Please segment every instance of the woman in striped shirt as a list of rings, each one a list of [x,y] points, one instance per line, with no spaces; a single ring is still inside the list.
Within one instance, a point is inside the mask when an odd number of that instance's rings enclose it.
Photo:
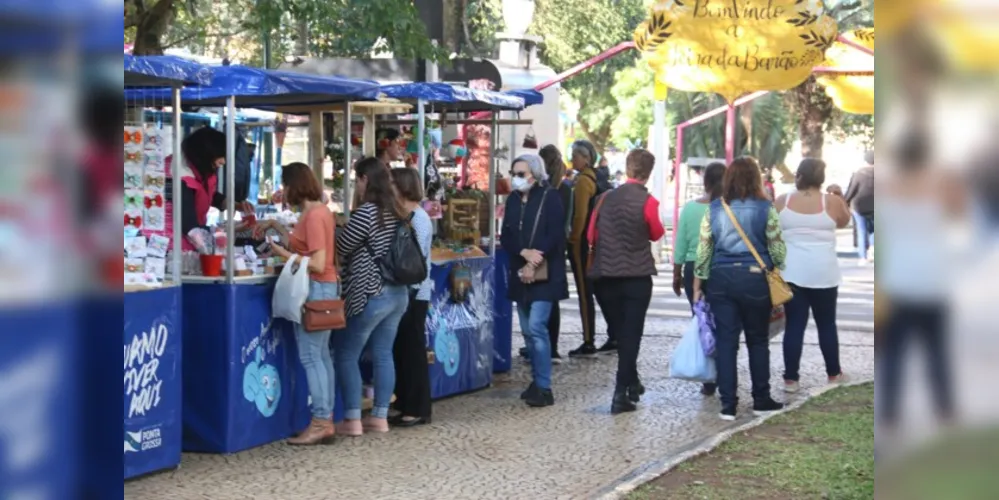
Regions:
[[[337,233],[336,250],[346,264],[342,279],[346,306],[347,328],[333,334],[332,347],[338,384],[343,394],[345,409],[345,421],[340,424],[337,434],[359,437],[365,430],[376,432],[388,432],[388,412],[395,383],[395,370],[393,358],[393,346],[399,324],[408,304],[408,291],[405,286],[388,284],[384,281],[378,261],[386,256],[403,214],[393,189],[388,171],[377,158],[369,158],[361,161],[357,168],[366,172],[367,182],[363,204],[353,212],[346,227]],[[374,371],[374,406],[370,417],[361,422],[362,379],[358,363],[366,346],[370,349]]]

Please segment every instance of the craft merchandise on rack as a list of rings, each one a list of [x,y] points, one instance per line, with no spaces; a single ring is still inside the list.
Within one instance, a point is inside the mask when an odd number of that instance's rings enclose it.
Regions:
[[[164,132],[156,128],[132,124],[124,126],[124,149],[123,154],[124,176],[124,286],[158,287],[162,285],[166,277],[168,249],[171,241],[167,236],[153,235],[147,238],[140,230],[162,231],[165,227],[166,177],[164,152],[163,145],[169,142]]]
[[[238,277],[276,275],[285,260],[272,255],[271,242],[286,246],[288,242],[283,240],[281,232],[270,228],[260,237],[254,235],[255,219],[237,219],[236,224],[234,255],[234,275]],[[209,216],[210,224],[208,230],[197,228],[188,237],[197,250],[185,252],[183,256],[184,275],[203,275],[202,255],[223,255],[226,249],[225,220],[212,221],[213,217]],[[276,221],[290,231],[298,221],[298,214],[287,210],[282,212],[267,214],[263,219]],[[225,272],[224,259],[219,271]]]

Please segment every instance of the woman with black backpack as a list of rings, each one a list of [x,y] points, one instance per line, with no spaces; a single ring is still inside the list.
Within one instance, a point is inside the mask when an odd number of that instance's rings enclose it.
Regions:
[[[402,209],[394,192],[389,172],[376,157],[359,161],[358,170],[366,172],[367,180],[363,202],[352,214],[345,228],[337,233],[336,250],[345,266],[342,275],[347,322],[346,329],[334,333],[331,342],[337,381],[343,395],[346,419],[338,425],[337,434],[349,436],[361,436],[365,430],[372,432],[387,432],[389,428],[387,417],[395,384],[393,348],[400,321],[407,308],[409,297],[408,286],[387,278],[386,266],[397,240],[397,230],[405,224]],[[362,381],[359,365],[360,357],[366,346],[370,349],[374,371],[374,406],[370,417],[361,422]]]

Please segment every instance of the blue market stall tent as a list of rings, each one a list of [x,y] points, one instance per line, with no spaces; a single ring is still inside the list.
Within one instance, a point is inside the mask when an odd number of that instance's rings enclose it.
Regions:
[[[152,287],[141,285],[126,285],[124,297],[124,416],[123,425],[124,457],[124,478],[128,478],[179,465],[181,457],[182,413],[182,288],[175,274]],[[144,154],[148,146],[172,150],[175,157],[180,157],[180,109],[179,102],[181,87],[187,85],[211,85],[212,69],[178,58],[165,56],[139,57],[124,55],[124,86],[128,89],[169,86],[165,89],[173,106],[173,139],[170,145],[159,143],[140,144],[150,137],[160,137],[155,130],[140,128],[139,144],[127,144],[138,148],[138,154]],[[136,230],[125,234],[126,241],[142,239],[142,245],[129,246],[129,262],[146,257],[146,238]],[[172,270],[180,269],[181,245],[179,223],[172,234]],[[164,165],[145,162],[129,168],[138,168],[140,176]],[[180,183],[173,183],[172,190],[161,193],[167,200],[180,199]],[[178,178],[179,161],[172,164],[172,178]],[[143,196],[148,194],[142,184]],[[180,203],[174,205],[179,212]]]
[[[271,318],[271,302],[276,276],[235,276],[235,217],[229,216],[226,221],[225,275],[221,277],[183,276],[183,450],[192,452],[233,453],[287,438],[303,429],[309,420],[307,385],[290,322]],[[236,106],[273,110],[289,107],[320,108],[345,102],[376,100],[381,94],[376,82],[306,75],[239,66],[216,66],[210,86],[186,88],[180,93],[180,105],[209,107],[224,106],[226,111],[227,165],[233,165],[235,156],[235,124]],[[126,98],[140,101],[162,99],[170,89],[126,89]],[[223,171],[225,192],[234,192],[235,172],[228,168]],[[234,197],[227,197],[226,214],[235,214]]]

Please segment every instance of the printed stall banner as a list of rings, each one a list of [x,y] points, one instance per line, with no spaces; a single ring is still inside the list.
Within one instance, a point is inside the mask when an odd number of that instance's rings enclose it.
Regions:
[[[124,449],[124,478],[128,478],[162,469],[174,467],[180,463],[182,426],[181,419],[181,311],[180,286],[124,294],[124,420],[123,427]]]
[[[492,382],[494,347],[493,260],[487,256],[433,264],[431,275],[434,285],[427,321],[428,348],[433,352],[435,361],[430,367],[431,390],[433,399],[440,398],[484,388]],[[456,292],[455,283],[464,289]]]
[[[184,284],[184,451],[233,453],[287,438],[304,429],[309,423],[308,390],[304,370],[301,365],[291,323],[271,317],[271,301],[274,283],[257,285]]]
[[[638,26],[634,35],[635,44],[656,74],[657,80],[672,88],[687,91],[719,93],[730,102],[750,92],[790,89],[805,81],[815,66],[824,60],[824,54],[837,38],[836,22],[824,14],[823,2],[819,0],[735,0],[729,1],[695,0],[659,0],[651,9],[649,18]]]

